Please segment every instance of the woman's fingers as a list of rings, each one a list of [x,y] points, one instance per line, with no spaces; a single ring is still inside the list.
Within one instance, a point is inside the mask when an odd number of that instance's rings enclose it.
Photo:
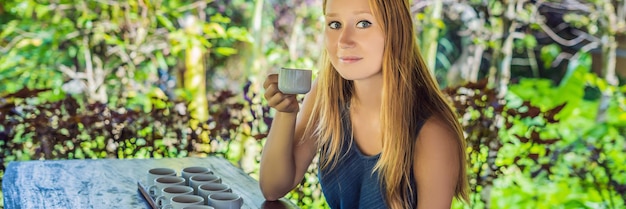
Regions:
[[[278,92],[272,95],[268,98],[267,99],[269,106],[276,108],[277,105],[281,103],[284,99],[285,98],[284,94]]]
[[[286,95],[281,93],[277,93],[268,100],[269,105],[278,111],[283,112],[297,112],[299,107],[299,105],[296,98],[296,95]]]
[[[294,95],[285,95],[283,99],[280,103],[276,105],[275,109],[284,112],[297,112],[299,108],[299,105],[296,99],[296,96]]]
[[[290,112],[289,106],[291,103],[291,99],[290,101],[289,96],[285,96],[287,97],[283,97],[283,99],[275,106],[275,110],[276,109],[280,111],[286,112]]]
[[[278,88],[278,74],[271,74],[267,76],[263,86],[265,90],[264,96],[267,101],[269,106],[281,112],[297,112],[299,108],[299,105],[296,98],[296,95],[287,95],[281,92]]]
[[[269,74],[266,79],[263,85],[263,86],[266,90],[271,84],[276,84],[277,86],[278,80],[278,74]]]
[[[273,96],[280,92],[278,91],[277,84],[270,84],[266,87],[264,95],[265,99],[269,101]]]

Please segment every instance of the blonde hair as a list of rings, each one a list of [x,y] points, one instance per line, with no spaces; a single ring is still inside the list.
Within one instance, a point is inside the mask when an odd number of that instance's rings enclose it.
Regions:
[[[386,204],[391,208],[408,208],[412,199],[416,199],[417,191],[413,191],[411,184],[414,150],[418,132],[419,123],[434,115],[443,118],[446,124],[454,130],[457,136],[460,167],[455,193],[456,198],[467,201],[468,197],[467,187],[465,143],[461,126],[454,111],[441,92],[436,80],[432,77],[421,56],[414,31],[412,16],[409,10],[410,6],[408,0],[370,0],[371,9],[380,24],[381,30],[386,33],[382,67],[383,82],[381,112],[382,152],[374,170],[379,171],[381,183],[384,187]],[[341,157],[343,129],[341,124],[342,107],[350,101],[354,92],[353,82],[342,78],[331,64],[325,49],[322,55],[320,74],[318,78],[318,89],[312,115],[306,128],[305,132],[317,138],[318,146],[323,149],[321,160],[321,169],[333,169],[337,160]],[[327,0],[323,1],[324,13]]]

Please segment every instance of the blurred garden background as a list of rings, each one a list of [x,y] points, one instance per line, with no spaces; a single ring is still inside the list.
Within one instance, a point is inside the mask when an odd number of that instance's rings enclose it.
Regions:
[[[154,0],[148,1],[84,0],[0,0],[0,182],[8,162],[31,160],[119,158],[171,158],[214,155],[223,156],[257,179],[261,149],[274,112],[267,107],[261,86],[265,76],[283,66],[317,70],[317,59],[322,49],[322,0]],[[467,137],[471,199],[467,205],[454,201],[455,208],[626,208],[626,32],[626,5],[624,0],[569,0],[565,1],[509,0],[412,0],[411,9],[415,16],[415,26],[422,52],[445,92],[457,109]],[[302,208],[327,208],[317,182],[316,165],[312,165],[302,184],[287,196]]]

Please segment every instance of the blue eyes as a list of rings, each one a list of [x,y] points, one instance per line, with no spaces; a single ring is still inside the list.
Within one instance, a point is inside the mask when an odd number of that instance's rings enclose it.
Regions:
[[[371,26],[372,24],[371,22],[363,20],[364,21],[359,21],[356,26],[358,27],[356,28],[367,28]]]
[[[361,20],[363,21],[359,21],[356,25],[357,28],[369,28],[372,24],[371,22],[366,20]],[[341,28],[341,23],[340,23],[336,21],[330,21],[332,22],[328,23],[328,27],[332,29],[337,29]]]
[[[337,29],[341,27],[341,24],[340,23],[336,21],[333,21],[328,24],[329,28],[333,29]]]

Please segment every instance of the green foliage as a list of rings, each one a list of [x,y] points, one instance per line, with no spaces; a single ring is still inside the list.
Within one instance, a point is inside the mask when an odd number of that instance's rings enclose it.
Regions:
[[[260,140],[264,138],[271,120],[268,107],[260,103],[260,94],[249,91],[250,83],[243,88],[243,95],[236,95],[229,91],[219,91],[211,96],[210,118],[206,123],[200,124],[198,129],[191,129],[189,122],[190,118],[184,102],[167,100],[151,97],[153,106],[150,112],[137,111],[126,107],[111,108],[101,103],[89,103],[71,96],[55,102],[32,103],[49,90],[32,90],[24,89],[12,94],[0,95],[0,173],[4,172],[6,164],[11,161],[54,159],[138,158],[152,158],[221,155],[247,169],[242,161],[244,155],[258,154],[250,144],[260,147]],[[206,133],[210,137],[210,141],[203,141],[199,136]],[[248,145],[243,149],[241,145]],[[257,159],[253,158],[258,165]]]
[[[510,177],[500,179],[498,184],[494,184],[492,203],[499,207],[510,205],[510,196],[521,196],[521,200],[527,199],[515,205],[521,208],[552,208],[557,205],[567,208],[571,207],[592,208],[622,208],[625,204],[626,179],[621,171],[626,169],[621,163],[626,160],[624,143],[626,130],[626,120],[623,92],[619,92],[616,87],[608,86],[604,80],[589,72],[590,58],[583,55],[580,60],[576,60],[570,63],[567,75],[557,87],[550,80],[540,79],[524,79],[518,84],[510,87],[509,102],[517,103],[525,101],[537,106],[544,112],[554,108],[563,108],[556,116],[558,123],[550,123],[544,120],[521,120],[505,132],[504,139],[519,140],[519,135],[534,129],[540,132],[531,132],[543,140],[554,140],[555,144],[527,147],[529,151],[538,157],[536,161],[526,166],[541,165],[541,173],[530,175],[521,167],[521,172],[514,170]],[[588,89],[602,89],[611,88],[614,93],[607,108],[609,113],[605,122],[598,122],[598,111],[601,100],[596,96],[590,96]],[[510,154],[520,149],[518,147],[510,147],[509,152],[503,152],[502,156],[518,157]]]
[[[180,63],[183,55],[182,51],[192,46],[202,46],[210,56],[229,56],[238,52],[232,47],[233,43],[252,41],[245,27],[234,25],[231,19],[212,9],[214,3],[210,2],[192,4],[182,1],[122,2],[110,1],[82,1],[68,0],[55,3],[44,1],[16,1],[10,0],[4,2],[5,14],[1,16],[0,51],[4,54],[0,58],[0,80],[13,82],[0,82],[0,92],[15,92],[23,88],[36,89],[52,89],[57,97],[62,97],[67,92],[73,94],[85,94],[89,100],[103,102],[114,101],[110,105],[126,104],[126,100],[135,95],[146,95],[154,91],[153,85],[161,81],[160,70],[175,75],[182,71]],[[204,32],[199,35],[191,33],[183,25],[192,18],[202,18],[193,26]],[[169,96],[173,96],[173,92],[167,92]]]
[[[540,139],[537,121],[553,123],[557,121],[553,117],[561,110],[562,106],[543,112],[536,107],[527,102],[522,101],[509,103],[502,99],[499,99],[495,90],[487,86],[487,81],[483,80],[478,83],[472,83],[452,88],[448,88],[444,91],[450,96],[462,120],[461,121],[466,133],[468,160],[470,166],[468,170],[470,187],[473,194],[469,205],[476,207],[480,205],[489,204],[493,201],[488,199],[493,188],[500,179],[506,178],[517,171],[521,171],[534,177],[541,171],[545,163],[541,157],[541,146],[553,144],[556,140],[552,139]],[[526,122],[531,122],[521,129],[533,130],[528,132],[514,135],[514,140],[505,137],[510,130],[514,130],[519,126],[523,126]]]
[[[486,81],[446,89],[462,118],[462,123],[467,134],[469,161],[470,186],[472,190],[470,205],[455,204],[455,208],[482,208],[488,206],[494,208],[574,208],[621,208],[625,206],[626,178],[622,171],[626,168],[623,163],[626,159],[625,135],[626,131],[626,106],[623,88],[608,85],[606,81],[589,72],[591,60],[585,53],[578,59],[570,62],[566,76],[557,84],[548,79],[521,79],[519,83],[509,86],[509,92],[502,100],[498,99],[494,90],[487,87]],[[606,106],[606,116],[598,115],[602,102],[600,92],[612,92]],[[551,53],[545,53],[545,58],[550,58]]]
[[[543,46],[541,49],[541,58],[544,62],[544,66],[545,68],[549,68],[551,67],[551,63],[553,63],[555,59],[561,52],[561,50],[558,45],[554,44],[550,44],[550,45]]]
[[[0,7],[0,140],[1,177],[7,162],[17,160],[56,159],[176,157],[191,156],[222,155],[257,179],[259,155],[273,116],[262,97],[259,79],[245,84],[242,92],[216,90],[209,94],[209,118],[192,131],[187,104],[193,97],[188,90],[179,88],[185,49],[199,45],[205,52],[208,79],[214,74],[245,71],[244,79],[251,74],[263,75],[280,66],[315,68],[315,59],[321,50],[321,1],[266,1],[258,16],[252,0],[228,0],[196,2],[180,1],[121,2],[64,0],[59,2],[6,0]],[[507,29],[513,22],[521,25],[514,30],[521,35],[512,42],[512,59],[530,61],[537,50],[543,68],[541,74],[552,73],[566,49],[559,44],[540,42],[533,34],[540,29],[532,1],[517,5],[498,0],[472,1],[458,3],[469,7],[477,16],[461,20],[446,20],[458,12],[450,9],[441,19],[427,16],[433,10],[427,7],[415,16],[426,24],[418,25],[418,32],[439,30],[436,75],[448,87],[445,91],[459,112],[467,136],[471,201],[469,205],[454,201],[454,208],[622,208],[626,199],[626,143],[626,86],[613,86],[591,72],[591,55],[582,51],[568,60],[562,77],[546,79],[534,72],[532,79],[513,73],[509,90],[503,98],[485,81],[450,86],[444,78],[447,69],[457,67],[464,74],[468,65],[456,66],[456,57],[481,56],[474,65],[482,70],[475,78],[490,77],[484,69],[499,62]],[[300,185],[286,196],[303,208],[327,208],[317,180],[317,162],[313,162]],[[568,14],[564,16],[566,22],[595,34],[603,29],[591,23],[601,21],[597,16]],[[197,27],[184,27],[186,18],[198,18]],[[484,48],[484,54],[463,50],[469,46]],[[458,37],[460,28],[465,33],[470,36]],[[516,11],[514,16],[506,16],[509,9]],[[199,34],[189,32],[192,28],[198,30]]]
[[[470,205],[455,203],[455,208],[482,208],[488,206],[494,208],[553,208],[557,206],[564,208],[621,208],[625,206],[626,178],[622,171],[626,168],[623,163],[626,159],[625,137],[626,129],[626,104],[624,100],[624,92],[615,91],[607,110],[613,115],[607,114],[606,122],[596,123],[599,98],[588,99],[584,94],[585,88],[602,86],[617,89],[606,85],[604,81],[588,71],[583,62],[573,62],[570,69],[574,69],[571,76],[561,82],[561,87],[555,88],[549,79],[524,79],[518,84],[510,86],[510,93],[502,100],[497,99],[496,92],[488,87],[486,81],[446,89],[460,115],[467,137],[470,186],[472,192]]]

